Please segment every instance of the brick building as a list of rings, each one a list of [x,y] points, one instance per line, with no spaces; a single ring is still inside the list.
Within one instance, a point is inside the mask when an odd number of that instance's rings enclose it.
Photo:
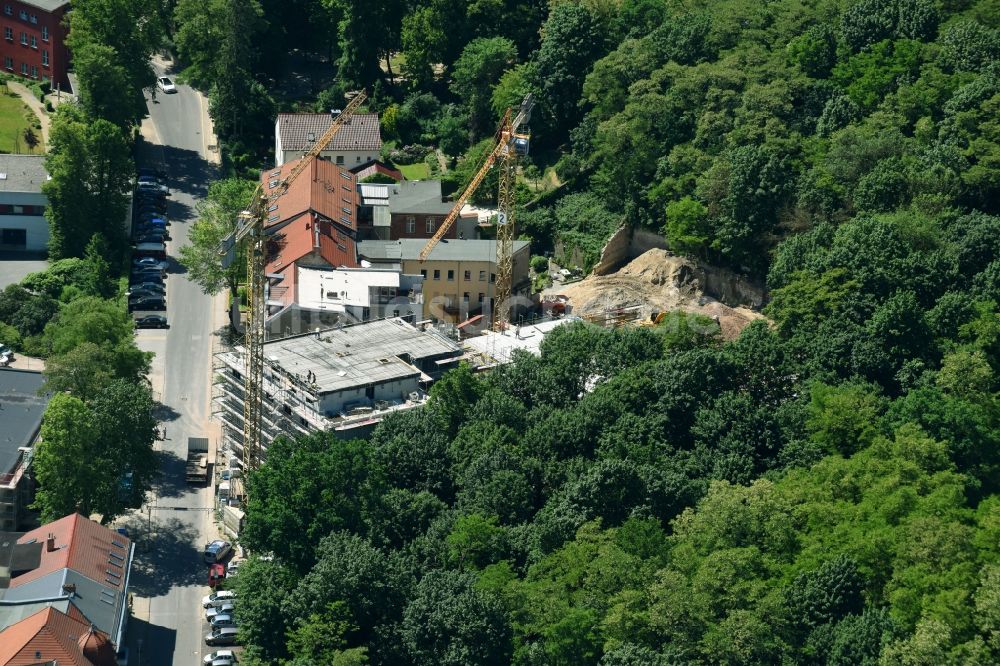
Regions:
[[[425,180],[421,181],[405,181],[392,184],[359,184],[358,225],[359,238],[366,240],[428,239],[432,238],[455,204],[442,196],[441,180]],[[476,239],[478,235],[478,218],[474,215],[458,217],[444,237],[450,239]]]
[[[50,80],[54,89],[58,83],[63,89],[70,89],[67,75],[70,57],[65,42],[68,30],[63,21],[70,7],[70,0],[3,0],[0,21],[3,31],[3,38],[0,42],[0,53],[4,71],[40,81]]]

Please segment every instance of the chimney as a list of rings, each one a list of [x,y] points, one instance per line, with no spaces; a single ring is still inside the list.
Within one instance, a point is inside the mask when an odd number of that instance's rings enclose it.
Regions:
[[[46,552],[54,552],[56,549],[54,534],[49,533],[46,539]]]
[[[62,589],[65,594],[71,595],[75,594],[76,590],[76,585],[73,583],[67,583],[62,586]]]

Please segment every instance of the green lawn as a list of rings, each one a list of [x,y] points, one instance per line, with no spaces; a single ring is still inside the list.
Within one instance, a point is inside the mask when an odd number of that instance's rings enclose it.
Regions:
[[[35,134],[38,139],[38,144],[32,152],[24,141],[23,131],[29,126],[29,122],[25,119],[25,113],[29,111],[16,95],[6,94],[0,94],[0,153],[12,153],[16,152],[25,153],[33,152],[38,153],[45,152],[40,130],[35,130]]]
[[[430,170],[429,165],[425,162],[419,162],[411,165],[403,165],[397,164],[396,166],[407,180],[422,180],[430,178]]]

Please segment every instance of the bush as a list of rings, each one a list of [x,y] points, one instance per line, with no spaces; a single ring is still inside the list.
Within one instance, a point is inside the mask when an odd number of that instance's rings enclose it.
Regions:
[[[537,275],[548,270],[548,260],[545,256],[537,255],[531,258],[530,263],[531,268]]]
[[[22,338],[17,329],[10,325],[2,322],[0,322],[0,344],[2,344],[10,347],[16,351],[22,351]]]
[[[413,164],[422,161],[431,149],[425,146],[415,144],[411,144],[391,151],[389,154],[390,161],[396,164],[402,164],[406,165]]]

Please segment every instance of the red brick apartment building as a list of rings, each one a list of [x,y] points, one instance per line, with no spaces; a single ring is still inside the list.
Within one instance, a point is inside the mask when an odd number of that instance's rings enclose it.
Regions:
[[[70,6],[69,0],[1,0],[0,25],[4,35],[0,42],[0,57],[2,61],[2,71],[41,81],[50,80],[54,89],[57,83],[64,89],[69,90],[67,75],[69,63],[69,52],[65,45],[68,29],[63,23]]]

